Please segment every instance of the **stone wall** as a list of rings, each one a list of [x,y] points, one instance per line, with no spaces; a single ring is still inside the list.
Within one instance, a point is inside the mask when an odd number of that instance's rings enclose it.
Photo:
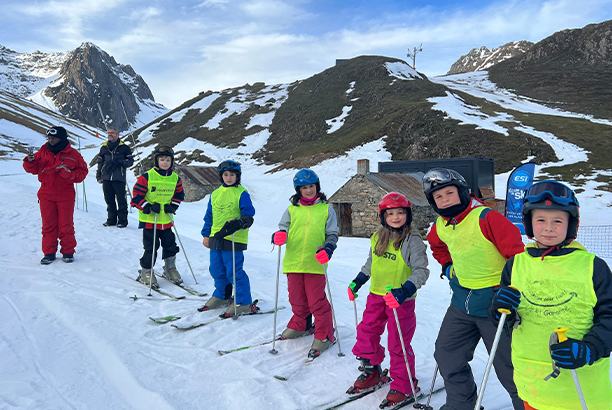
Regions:
[[[368,237],[380,227],[380,221],[378,215],[378,205],[381,199],[387,192],[361,175],[356,175],[330,197],[329,202],[333,205],[336,212],[339,216],[339,208],[337,203],[348,202],[352,204],[352,235],[356,237]],[[413,221],[412,226],[419,230],[422,235],[426,235],[430,225],[438,216],[431,207],[413,206],[412,210],[413,214]]]

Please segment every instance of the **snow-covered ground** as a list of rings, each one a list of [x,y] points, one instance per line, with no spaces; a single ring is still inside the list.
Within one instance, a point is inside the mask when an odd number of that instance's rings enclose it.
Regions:
[[[160,279],[161,288],[188,298],[176,302],[156,293],[149,299],[147,288],[125,276],[136,277],[142,246],[136,211],[129,215],[130,225],[124,230],[101,227],[106,215],[101,187],[95,181],[93,167],[85,182],[88,212],[83,211],[82,188],[79,184],[79,209],[74,212],[78,244],[74,264],[65,264],[59,260],[48,266],[40,266],[40,219],[36,194],[39,185],[35,176],[23,173],[20,161],[2,161],[2,174],[21,174],[0,178],[0,222],[3,227],[1,256],[6,270],[0,278],[0,350],[5,353],[0,365],[0,409],[200,409],[204,408],[311,409],[340,397],[358,376],[358,364],[351,352],[356,336],[353,304],[346,299],[346,287],[357,274],[368,254],[368,239],[342,238],[329,266],[329,278],[341,341],[306,368],[303,363],[313,337],[276,343],[277,355],[269,354],[270,344],[219,357],[218,352],[270,340],[273,334],[273,315],[253,316],[219,322],[184,333],[150,321],[149,317],[180,313],[184,322],[214,318],[219,312],[196,312],[203,301]],[[274,307],[278,252],[268,243],[291,193],[293,169],[265,175],[268,168],[246,161],[242,180],[252,195],[257,212],[245,258],[245,268],[251,280],[253,295],[265,311]],[[430,256],[431,277],[417,298],[417,328],[413,343],[421,389],[428,390],[434,370],[433,350],[437,331],[450,299],[448,284],[437,277],[441,266]],[[208,198],[196,203],[183,203],[176,216],[178,230],[198,283],[194,282],[182,251],[176,262],[186,283],[205,293],[214,291],[208,269],[208,251],[202,246],[200,232]],[[356,159],[367,158],[374,162],[391,159],[380,140],[354,150],[345,157],[329,160],[315,167],[326,193],[331,194],[356,172]],[[609,220],[611,195],[596,196],[589,186],[579,199],[589,198],[582,210],[587,220]],[[487,410],[511,409],[509,398],[492,373],[483,402]],[[284,275],[280,277],[279,305],[277,333],[283,330],[291,315]],[[349,409],[376,408],[388,392],[388,387],[345,407]],[[481,344],[471,365],[480,384],[488,356]],[[367,284],[356,301],[360,318],[365,305]],[[443,392],[431,400],[436,408],[445,401]],[[88,162],[97,151],[97,147],[82,151]],[[212,151],[213,158],[234,153]],[[288,378],[283,382],[273,376]],[[345,356],[338,357],[340,347]]]

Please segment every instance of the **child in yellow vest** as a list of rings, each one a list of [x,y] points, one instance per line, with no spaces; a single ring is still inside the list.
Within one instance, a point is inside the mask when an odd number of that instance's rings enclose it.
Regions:
[[[296,173],[293,182],[296,194],[291,197],[292,204],[284,213],[278,226],[279,230],[272,235],[272,243],[279,246],[286,243],[286,250],[283,262],[283,273],[287,274],[289,301],[292,307],[293,316],[281,336],[288,339],[312,334],[312,315],[315,320],[314,341],[308,354],[309,358],[315,358],[335,342],[331,307],[325,292],[326,284],[324,266],[330,259],[338,241],[338,229],[336,215],[334,209],[326,203],[326,196],[320,189],[320,181],[315,172],[309,169],[302,169]]]
[[[352,351],[361,362],[361,374],[347,393],[356,394],[378,388],[389,382],[389,378],[380,366],[385,356],[385,348],[379,343],[386,327],[388,332],[388,347],[390,355],[390,375],[393,380],[390,391],[380,407],[393,407],[405,402],[414,402],[413,386],[418,392],[413,349],[410,345],[416,326],[415,301],[417,289],[423,286],[429,277],[428,263],[425,244],[418,232],[411,230],[412,214],[411,205],[405,196],[396,192],[391,192],[383,197],[379,205],[379,215],[382,226],[371,236],[371,247],[368,259],[358,275],[350,285],[348,291],[349,299],[353,300],[364,283],[371,279],[370,290],[362,321],[357,328],[357,341]],[[399,333],[394,316],[394,308],[398,314],[403,340],[406,347],[412,380],[410,380],[406,367]],[[389,293],[387,287],[393,288]]]
[[[158,287],[157,281],[152,271],[152,259],[156,258],[160,243],[163,249],[162,258],[165,262],[164,275],[170,281],[180,284],[182,280],[175,266],[176,255],[179,251],[172,228],[172,221],[169,214],[175,214],[184,197],[184,193],[180,177],[172,170],[174,158],[173,149],[162,145],[154,151],[154,167],[139,177],[133,189],[133,198],[130,204],[139,209],[139,229],[143,229],[143,241],[144,253],[140,260],[141,271],[138,280],[147,285],[151,284],[154,289]],[[156,235],[153,234],[154,224],[156,228]],[[155,235],[155,243],[152,242]]]
[[[221,163],[217,168],[222,185],[212,193],[204,219],[205,222],[201,233],[203,237],[203,245],[210,249],[210,263],[209,270],[214,280],[215,290],[212,296],[199,311],[204,311],[221,307],[229,303],[232,292],[232,288],[235,274],[235,300],[221,316],[226,317],[257,312],[259,310],[252,298],[249,278],[243,267],[244,261],[243,251],[247,249],[249,227],[253,224],[255,211],[248,192],[241,184],[241,165],[233,160],[228,160]]]
[[[586,251],[584,247],[575,241],[579,222],[579,203],[573,191],[563,184],[549,180],[536,183],[526,193],[523,208],[523,222],[526,234],[537,241],[525,246],[525,252],[518,254],[507,262],[502,273],[501,287],[493,298],[490,313],[496,325],[501,317],[498,309],[507,309],[511,312],[506,321],[508,329],[512,329],[512,359],[514,367],[514,379],[526,409],[549,410],[575,410],[583,408],[578,393],[578,387],[573,380],[572,371],[576,372],[586,405],[590,409],[612,409],[612,389],[610,379],[610,354],[612,346],[612,273],[605,261]],[[560,327],[567,328],[567,340],[553,340],[549,346],[553,332]],[[560,372],[546,381],[546,377],[553,372],[551,357]]]

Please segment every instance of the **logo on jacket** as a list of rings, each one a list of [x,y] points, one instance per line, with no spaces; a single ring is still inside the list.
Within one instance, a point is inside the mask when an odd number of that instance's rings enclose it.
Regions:
[[[388,252],[384,252],[382,256],[384,258],[391,259],[389,260],[395,261],[396,259],[396,255]]]

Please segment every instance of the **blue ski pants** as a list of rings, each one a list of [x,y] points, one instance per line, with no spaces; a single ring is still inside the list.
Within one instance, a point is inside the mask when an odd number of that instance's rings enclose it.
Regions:
[[[233,262],[232,251],[214,250],[210,249],[210,263],[209,270],[214,280],[215,288],[213,296],[221,299],[225,299],[225,290],[228,285],[233,285]],[[244,256],[242,251],[235,251],[236,283],[236,287],[235,291],[237,304],[245,305],[252,303],[249,278],[243,268]]]

